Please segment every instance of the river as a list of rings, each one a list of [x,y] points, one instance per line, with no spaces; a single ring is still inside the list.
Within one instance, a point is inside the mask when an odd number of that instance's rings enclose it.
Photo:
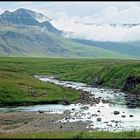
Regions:
[[[81,121],[87,121],[91,123],[86,127],[88,128],[92,128],[101,131],[121,131],[136,130],[140,130],[140,108],[137,107],[132,109],[133,108],[129,108],[124,104],[126,104],[125,97],[126,94],[120,91],[121,90],[114,91],[113,89],[105,88],[96,88],[83,83],[74,82],[70,81],[61,81],[56,79],[52,76],[35,76],[35,77],[44,82],[49,82],[66,87],[70,87],[74,89],[89,92],[90,94],[94,94],[95,98],[100,97],[102,101],[102,99],[110,101],[108,103],[104,103],[101,101],[97,104],[91,106],[90,104],[84,105],[80,104],[60,105],[52,105],[54,104],[48,105],[37,105],[27,106],[0,108],[0,112],[17,112],[26,111],[24,112],[32,111],[36,111],[41,110],[46,111],[49,113],[63,113],[63,111],[69,110],[70,114],[70,116],[66,119],[60,120],[61,122],[65,122],[70,121],[68,122]],[[113,111],[117,111],[120,113],[116,115],[115,115]]]

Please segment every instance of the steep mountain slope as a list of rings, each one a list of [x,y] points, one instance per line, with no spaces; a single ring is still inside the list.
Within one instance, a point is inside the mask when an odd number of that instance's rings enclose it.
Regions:
[[[53,33],[61,33],[61,31],[57,29],[49,22],[51,20],[45,16],[44,15],[27,9],[21,8],[17,10],[12,12],[6,11],[0,15],[0,25],[12,25],[21,26],[19,27],[24,26],[39,26],[44,28]],[[41,21],[43,22],[40,22]]]
[[[12,12],[6,11],[2,14],[0,16],[0,56],[13,56],[46,57],[76,57],[97,58],[132,58],[136,58],[138,57],[130,54],[124,54],[118,51],[111,49],[110,50],[104,47],[104,48],[99,47],[93,44],[86,44],[82,42],[78,42],[72,39],[64,38],[61,33],[63,33],[63,31],[61,31],[56,28],[49,22],[49,18],[48,18],[42,14],[29,10],[21,8],[17,10]],[[36,19],[45,19],[45,21],[38,20]]]
[[[33,26],[38,24],[39,22],[30,15],[27,11],[22,9],[19,9],[13,12],[6,11],[2,14],[1,14],[0,18],[0,22],[4,24],[11,24],[20,25],[24,25]]]
[[[55,34],[51,34],[48,30],[43,30],[42,32],[42,28],[38,27],[25,27],[5,26],[1,26],[0,31],[0,55],[3,56],[25,56],[44,57],[82,57],[101,58],[128,58],[131,56],[125,55],[121,55],[112,51],[104,50],[106,49],[97,48],[93,46],[85,45],[78,43],[70,39],[63,38],[62,36],[56,36]]]

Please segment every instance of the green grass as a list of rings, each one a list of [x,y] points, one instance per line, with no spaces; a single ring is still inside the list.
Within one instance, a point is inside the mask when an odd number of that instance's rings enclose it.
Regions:
[[[73,139],[101,139],[101,138],[106,139],[115,139],[113,138],[122,139],[120,138],[127,139],[131,139],[129,138],[133,139],[140,138],[140,132],[136,131],[124,132],[94,132],[82,131],[84,132],[80,131],[72,132],[73,131],[67,132],[68,131],[64,132],[49,132],[51,133],[47,132],[34,133],[18,134],[0,134],[0,138],[8,138],[6,139],[11,138],[9,139],[14,138],[31,138],[33,139],[38,138],[36,139],[41,138],[51,138],[58,139],[62,138]]]
[[[11,63],[9,58],[9,60],[7,62],[1,61],[0,64],[0,105],[18,105],[23,104],[21,105],[32,104],[40,104],[47,103],[45,104],[54,103],[59,103],[65,98],[71,101],[74,100],[78,99],[80,97],[80,93],[78,91],[71,89],[58,86],[51,83],[46,82],[42,82],[39,80],[33,77],[31,73],[29,71],[28,73],[28,68],[25,67],[28,66],[33,63],[30,62],[29,65],[25,63],[19,62],[18,64],[16,61]],[[35,92],[35,96],[32,96],[31,91],[32,90],[36,91]]]
[[[64,97],[70,100],[74,100],[78,99],[80,94],[77,91],[70,89],[58,86],[53,84],[42,82],[32,76],[32,75],[36,74],[57,75],[60,79],[65,80],[69,80],[91,84],[92,84],[96,77],[102,81],[102,85],[107,86],[113,88],[123,88],[123,83],[127,76],[131,74],[136,76],[140,76],[140,60],[130,60],[100,59],[73,59],[51,58],[26,58],[18,57],[20,58],[12,57],[1,57],[0,60],[0,104],[5,105],[10,104],[10,105],[27,103],[25,104],[50,103],[57,103],[64,99]],[[135,88],[130,91],[130,93],[140,93],[140,83]],[[36,97],[31,97],[31,91],[32,89],[36,92]]]

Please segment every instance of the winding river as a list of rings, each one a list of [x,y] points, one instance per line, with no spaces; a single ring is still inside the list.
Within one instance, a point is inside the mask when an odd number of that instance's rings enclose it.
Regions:
[[[0,112],[17,112],[26,111],[24,112],[32,111],[36,111],[40,110],[47,111],[47,113],[63,113],[63,111],[69,110],[70,114],[70,116],[66,119],[60,120],[61,122],[65,122],[70,121],[68,122],[81,121],[87,121],[89,125],[88,124],[87,128],[92,128],[101,131],[125,131],[132,130],[137,129],[135,130],[140,130],[140,108],[127,108],[125,99],[125,94],[118,90],[116,91],[106,88],[98,88],[92,87],[83,83],[74,82],[68,81],[61,81],[56,79],[52,76],[35,76],[35,77],[44,82],[49,82],[66,87],[70,87],[74,89],[89,92],[89,93],[94,95],[95,97],[96,98],[101,97],[99,98],[107,100],[110,102],[108,103],[102,103],[102,101],[101,101],[97,104],[91,106],[90,104],[84,105],[80,104],[62,105],[52,105],[54,104],[48,105],[36,105],[28,106],[16,107],[0,108]],[[118,111],[119,113],[115,116],[114,111]]]

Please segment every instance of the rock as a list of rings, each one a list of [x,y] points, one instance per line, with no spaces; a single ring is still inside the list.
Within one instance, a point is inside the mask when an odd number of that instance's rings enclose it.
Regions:
[[[66,110],[62,112],[65,114],[70,114],[70,110]]]
[[[75,110],[75,108],[72,108],[72,110]]]
[[[133,103],[132,105],[131,103],[126,106],[129,108],[136,108],[137,107],[136,104]]]
[[[80,109],[84,110],[88,110],[90,108],[87,106],[82,106],[84,107],[80,107]]]
[[[106,123],[108,123],[108,121],[103,122]]]
[[[115,123],[119,123],[119,121],[115,121]]]
[[[140,81],[140,77],[137,77],[130,75],[125,79],[124,84],[124,85],[122,89],[122,90],[127,91],[130,89],[135,88],[138,83],[139,85]]]
[[[39,113],[44,113],[44,111],[38,110]]]
[[[70,101],[66,100],[63,100],[62,103],[62,105],[70,105]]]
[[[109,103],[109,101],[108,100],[104,100],[103,98],[102,103]]]
[[[112,127],[112,124],[108,124],[106,125]]]
[[[114,93],[117,93],[117,90],[114,90]]]
[[[65,120],[68,120],[69,118],[70,117],[66,117]]]
[[[132,103],[129,102],[127,102],[126,105],[128,106]]]
[[[129,117],[133,117],[133,115],[129,115]]]
[[[62,128],[62,126],[59,127]]]
[[[123,96],[126,98],[128,98],[128,95]]]
[[[92,116],[96,116],[95,117],[99,115],[96,114],[92,114]]]
[[[127,116],[123,115],[120,117],[124,118]]]
[[[118,111],[114,111],[114,115],[117,115],[121,113]]]
[[[101,122],[101,118],[97,118],[97,121]]]
[[[97,87],[103,83],[98,77],[95,77],[95,79],[93,79],[93,86]]]
[[[100,110],[97,110],[97,112],[100,112]]]

